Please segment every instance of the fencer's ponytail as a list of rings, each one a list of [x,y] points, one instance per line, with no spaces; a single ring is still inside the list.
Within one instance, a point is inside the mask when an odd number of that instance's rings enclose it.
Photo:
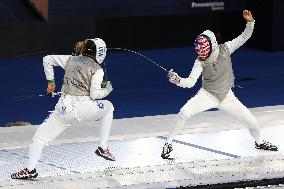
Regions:
[[[76,55],[82,55],[87,56],[95,60],[96,62],[96,46],[95,42],[94,42],[91,40],[87,39],[83,41],[79,41],[79,42],[75,44],[75,49],[74,47]]]
[[[86,44],[84,40],[82,41],[80,41],[76,43],[74,49],[75,49],[75,53],[78,55],[84,54],[83,53],[86,47]]]

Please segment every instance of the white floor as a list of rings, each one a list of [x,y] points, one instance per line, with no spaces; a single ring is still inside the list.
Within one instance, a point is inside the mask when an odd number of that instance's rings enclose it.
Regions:
[[[72,126],[45,150],[41,161],[38,167],[39,177],[32,181],[10,180],[10,174],[24,167],[27,159],[27,146],[37,126],[33,126],[6,128],[0,128],[0,187],[7,189],[26,188],[69,188],[140,188],[162,188],[183,185],[194,185],[235,181],[247,179],[258,179],[280,177],[284,177],[284,105],[265,107],[251,109],[259,122],[263,138],[277,145],[279,152],[267,152],[254,149],[254,142],[247,130],[231,117],[219,111],[205,112],[195,116],[188,122],[186,126],[176,138],[173,144],[174,150],[172,154],[174,161],[163,160],[160,156],[165,137],[172,126],[175,115],[162,115],[114,120],[109,144],[109,148],[117,158],[117,162],[110,162],[96,156],[94,152],[98,144],[98,135],[99,123],[80,124]]]

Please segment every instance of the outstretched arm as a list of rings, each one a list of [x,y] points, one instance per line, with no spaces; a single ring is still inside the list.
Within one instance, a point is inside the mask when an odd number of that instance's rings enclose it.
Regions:
[[[241,35],[240,35],[236,38],[231,41],[229,41],[225,43],[227,46],[231,54],[237,49],[245,43],[251,36],[253,32],[255,21],[253,18],[252,13],[248,10],[244,10],[243,12],[243,16],[244,18],[247,22],[245,30],[243,31]]]
[[[190,74],[187,78],[183,78],[179,77],[176,73],[172,71],[171,75],[172,74],[173,74],[171,78],[169,75],[169,78],[170,82],[175,84],[180,87],[186,88],[190,88],[194,86],[197,81],[197,80],[201,74],[203,70],[203,68],[200,61],[197,58],[194,64]]]

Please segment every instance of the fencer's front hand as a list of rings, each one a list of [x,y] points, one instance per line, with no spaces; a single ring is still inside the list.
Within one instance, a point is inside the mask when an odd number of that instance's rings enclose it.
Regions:
[[[167,77],[168,77],[170,82],[174,84],[178,84],[180,82],[181,78],[177,73],[173,71],[173,69],[169,70],[171,71],[168,71]]]
[[[109,81],[103,81],[103,86],[106,86],[104,87],[108,92],[108,93],[112,92],[113,88],[111,82]]]
[[[56,84],[55,86],[55,81],[53,80],[49,81],[48,80],[48,85],[46,91],[47,89],[47,94],[48,96],[52,96],[52,94],[55,90]]]
[[[250,22],[254,21],[251,11],[247,10],[245,10],[243,11],[243,15],[244,19],[248,22]]]

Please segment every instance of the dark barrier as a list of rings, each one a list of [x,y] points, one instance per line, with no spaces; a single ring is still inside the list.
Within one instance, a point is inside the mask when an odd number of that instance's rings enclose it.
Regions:
[[[242,32],[245,26],[245,22],[242,16],[242,11],[209,11],[207,7],[199,9],[199,12],[193,11],[187,14],[159,15],[135,17],[101,18],[84,19],[86,21],[54,21],[44,22],[40,21],[28,22],[19,22],[0,24],[0,29],[1,43],[0,56],[42,55],[52,53],[71,53],[74,43],[81,39],[93,37],[100,37],[104,39],[109,47],[119,47],[135,49],[164,48],[172,48],[177,47],[192,46],[194,39],[198,34],[207,29],[220,33],[222,38],[222,42],[235,38]],[[246,45],[250,47],[268,50],[284,50],[283,37],[284,25],[280,24],[283,19],[284,13],[280,8],[283,7],[284,1],[276,0],[267,2],[262,0],[252,0],[247,3],[245,8],[251,9],[256,20],[255,30],[253,36]],[[195,4],[191,1],[191,6],[204,6],[208,4]]]
[[[127,47],[136,49],[157,48],[165,48],[189,46],[193,46],[194,40],[198,34],[208,29],[222,34],[224,40],[228,39],[228,40],[235,36],[239,35],[245,26],[245,22],[243,20],[240,12],[229,13],[219,12],[203,14],[174,15],[130,18],[122,18],[98,20],[96,24],[96,32],[98,36],[103,36],[106,41],[110,41],[112,46],[121,47]],[[231,21],[227,21],[229,17]]]
[[[64,21],[69,20],[97,19],[106,18],[133,17],[153,16],[166,15],[175,15],[190,14],[192,13],[201,14],[221,11],[222,12],[226,12],[237,11],[241,10],[245,7],[247,0],[213,0],[215,1],[209,0],[156,0],[152,1],[146,0],[124,0],[120,1],[114,0],[103,1],[99,0],[71,0],[65,1],[61,0],[49,0],[49,20],[57,21],[60,20]]]
[[[91,22],[34,22],[12,23],[0,24],[0,31],[1,41],[2,47],[0,51],[0,56],[16,56],[35,55],[39,55],[53,53],[70,53],[73,49],[72,50],[74,43],[78,40],[88,38],[93,36],[95,32],[95,23],[90,21]]]
[[[284,18],[284,10],[283,12],[284,5],[284,1],[278,0],[274,0],[273,9],[272,28],[272,42],[273,40],[272,50],[284,50],[284,26],[283,22]]]
[[[120,47],[138,49],[160,48],[175,47],[192,46],[194,39],[198,34],[207,29],[219,32],[223,35],[224,40],[237,36],[245,28],[245,23],[239,11],[228,13],[220,12],[196,15],[189,14],[185,15],[177,15],[157,16],[108,19],[99,19],[95,21],[81,22],[76,21],[70,22],[33,22],[0,24],[1,45],[6,48],[0,48],[0,56],[6,56],[41,55],[51,53],[68,53],[72,52],[74,43],[81,39],[93,37],[100,37],[104,39],[109,47]]]
[[[275,51],[284,50],[284,34],[283,36],[284,30],[283,20],[284,18],[284,10],[283,12],[284,5],[284,1],[280,0],[274,0],[270,1],[262,0],[252,0],[247,2],[247,7],[251,9],[255,15],[256,23],[255,31],[254,36],[256,40],[249,42],[250,46],[255,48]]]

